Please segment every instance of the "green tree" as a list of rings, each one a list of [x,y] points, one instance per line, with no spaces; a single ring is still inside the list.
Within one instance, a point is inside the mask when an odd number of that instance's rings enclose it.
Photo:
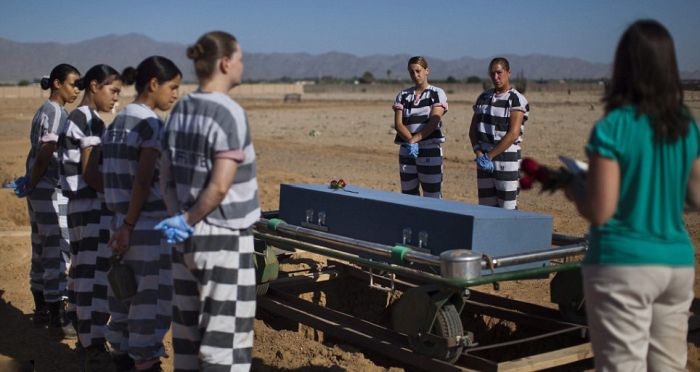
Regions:
[[[446,83],[450,83],[451,84],[460,82],[456,79],[456,78],[452,76],[448,76],[446,80]]]
[[[375,80],[375,79],[372,73],[368,71],[365,71],[361,77],[359,78],[359,82],[362,84],[372,84]]]
[[[527,81],[524,74],[523,70],[521,70],[517,75],[514,84],[516,88],[519,92],[524,94],[526,92],[527,88]]]
[[[29,80],[23,79],[24,80],[20,80],[17,85],[20,86],[27,86],[31,84],[31,82]]]
[[[471,84],[477,84],[482,82],[482,80],[479,76],[471,75],[467,77],[466,76],[465,82]]]

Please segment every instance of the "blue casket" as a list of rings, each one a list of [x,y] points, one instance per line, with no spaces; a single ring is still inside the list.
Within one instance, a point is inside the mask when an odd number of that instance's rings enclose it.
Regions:
[[[550,248],[552,235],[552,217],[544,214],[482,206],[453,201],[435,199],[362,188],[350,185],[343,189],[332,189],[327,185],[301,185],[281,184],[279,217],[288,223],[300,226],[318,227],[334,234],[389,245],[403,244],[420,247],[434,255],[438,255],[443,251],[455,249],[469,249],[495,257],[519,254]],[[545,261],[519,265],[514,268],[538,267],[546,265]]]

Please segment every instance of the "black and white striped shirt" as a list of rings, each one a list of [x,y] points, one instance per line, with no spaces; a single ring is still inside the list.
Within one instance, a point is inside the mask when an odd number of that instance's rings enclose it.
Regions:
[[[504,152],[514,152],[520,150],[520,146],[526,122],[529,116],[529,104],[525,97],[515,89],[511,89],[500,94],[496,94],[494,89],[490,89],[483,92],[477,99],[473,107],[474,112],[478,125],[478,141],[482,151],[490,151],[495,145],[499,143],[506,134],[510,126],[510,111],[522,111],[524,115],[521,131],[516,141]]]
[[[141,149],[150,148],[160,151],[160,134],[164,125],[155,113],[148,107],[142,104],[133,103],[126,106],[117,116],[102,136],[102,152],[103,158],[102,171],[104,179],[104,191],[106,206],[112,211],[126,215],[130,204],[134,178],[137,172]],[[167,215],[166,208],[161,194],[159,182],[159,161],[156,165],[151,183],[150,191],[147,199],[142,207],[140,215],[145,217],[162,218]]]
[[[160,181],[175,188],[176,201],[165,198],[170,210],[186,211],[194,204],[202,190],[206,187],[211,176],[215,159],[220,158],[232,159],[238,163],[234,181],[222,203],[204,218],[204,222],[213,225],[233,229],[247,229],[260,217],[255,155],[246,114],[242,107],[225,94],[196,91],[187,95],[176,104],[171,113],[163,132],[163,174],[170,178]]]
[[[447,97],[444,91],[440,88],[430,85],[417,97],[415,87],[413,87],[403,90],[398,94],[392,107],[394,111],[401,110],[403,117],[403,123],[411,134],[419,133],[425,126],[430,118],[430,113],[434,107],[443,107],[446,113],[448,109]],[[442,124],[440,120],[436,129],[426,138],[421,141],[421,143],[442,143],[446,140],[441,130]],[[405,141],[397,134],[394,142],[397,144],[405,143]]]
[[[82,160],[82,150],[89,147],[100,145],[102,136],[105,129],[105,124],[98,114],[87,106],[80,106],[70,113],[59,139],[59,150],[61,162],[60,171],[60,183],[63,194],[70,199],[97,198],[97,192],[86,184],[83,178]]]
[[[58,137],[67,118],[68,114],[64,107],[53,101],[47,100],[37,111],[33,118],[30,134],[30,140],[31,146],[26,163],[26,168],[27,174],[30,174],[40,150],[43,144],[52,142],[57,143]],[[58,153],[54,152],[50,160],[44,176],[50,183],[58,185],[59,161]]]

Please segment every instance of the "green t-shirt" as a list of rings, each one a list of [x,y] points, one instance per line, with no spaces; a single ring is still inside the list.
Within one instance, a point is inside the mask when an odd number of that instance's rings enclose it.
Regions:
[[[654,133],[646,114],[637,118],[634,107],[626,106],[612,111],[595,125],[586,148],[589,154],[595,153],[619,163],[621,174],[619,198],[615,214],[605,225],[591,228],[589,249],[583,263],[593,264],[694,266],[694,250],[682,218],[689,175],[694,161],[700,157],[700,131],[696,122],[690,123],[689,134],[674,143],[660,143],[654,141]]]

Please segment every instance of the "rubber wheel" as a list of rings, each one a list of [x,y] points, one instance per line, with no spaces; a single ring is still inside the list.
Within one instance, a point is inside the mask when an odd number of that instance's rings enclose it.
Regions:
[[[263,283],[256,286],[256,296],[263,296],[267,294],[269,287],[270,282],[265,282],[267,283]]]
[[[440,337],[451,338],[464,335],[461,319],[454,305],[448,303],[438,310],[435,322],[430,332],[431,333]],[[413,350],[425,355],[452,363],[456,362],[462,353],[463,349],[463,344],[451,347],[446,347],[442,344],[423,339],[417,336],[409,336],[409,343]]]

